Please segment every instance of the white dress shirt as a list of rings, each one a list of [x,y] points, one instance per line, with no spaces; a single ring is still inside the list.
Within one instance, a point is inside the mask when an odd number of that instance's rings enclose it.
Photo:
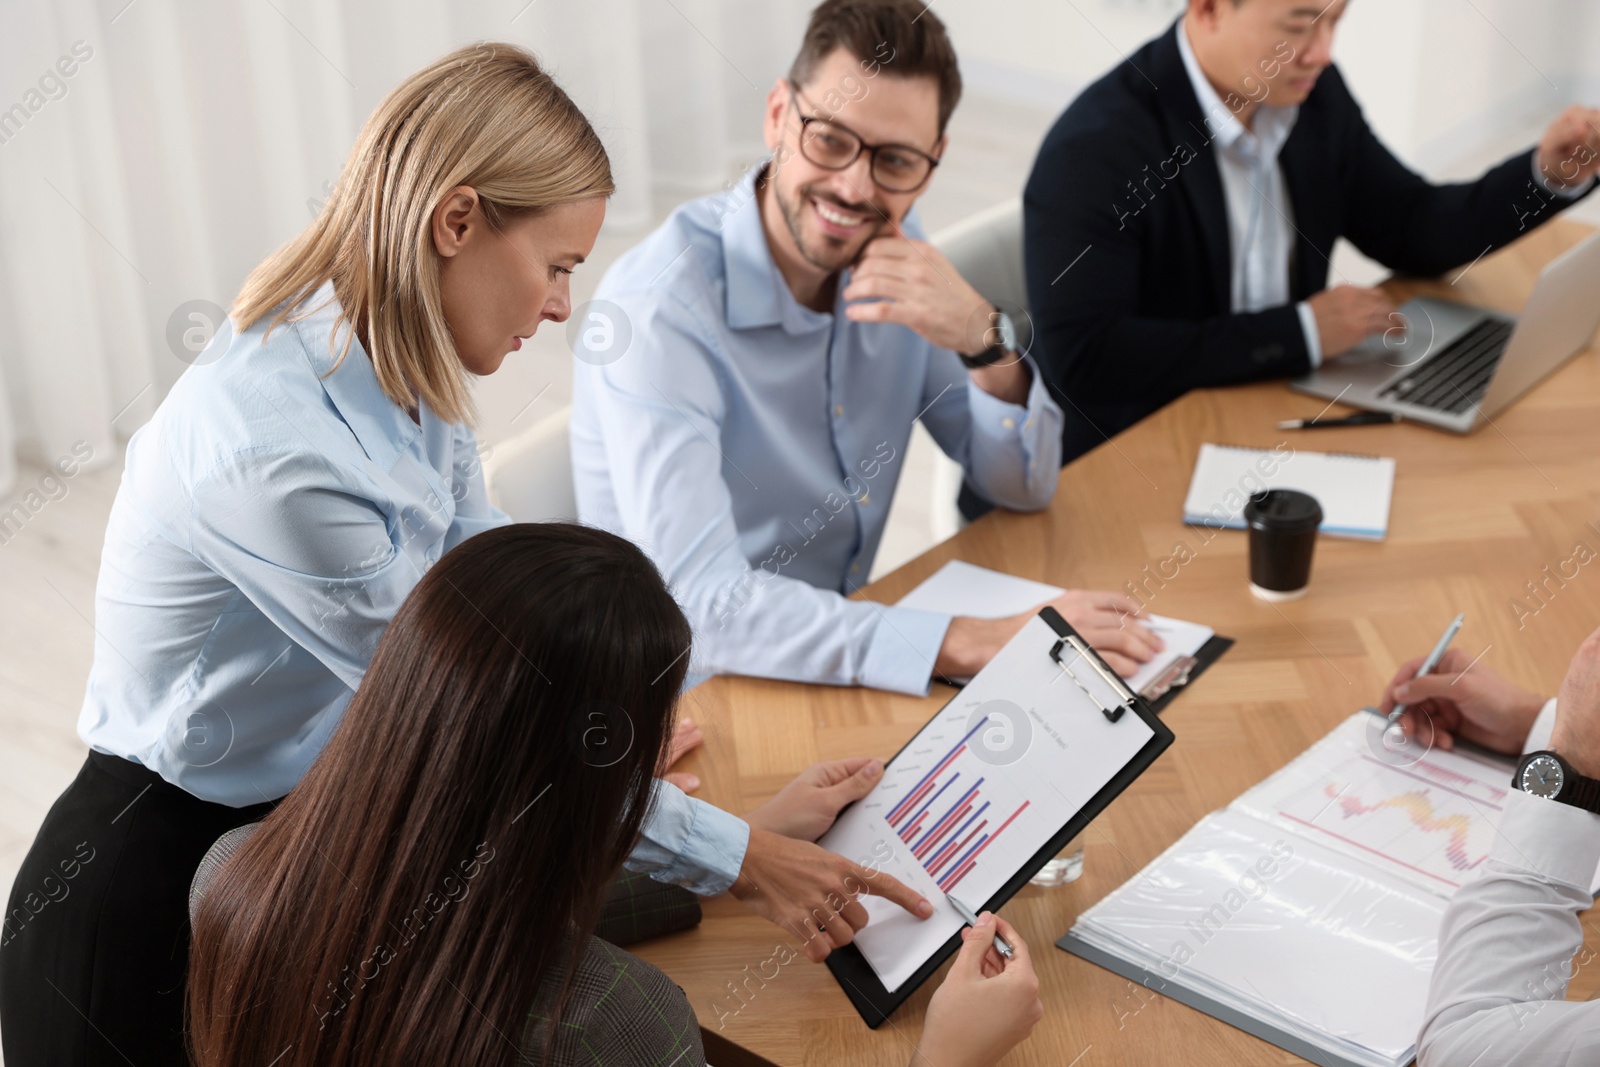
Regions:
[[[1230,241],[1231,309],[1234,313],[1253,312],[1288,304],[1291,257],[1297,233],[1292,206],[1278,158],[1298,119],[1299,106],[1257,105],[1248,129],[1214,89],[1196,60],[1184,23],[1177,34],[1178,48],[1216,150],[1215,154],[1224,193]],[[1307,301],[1296,304],[1312,368],[1319,366],[1323,356],[1316,317]],[[1574,200],[1587,190],[1592,178],[1571,189],[1555,189],[1539,168],[1537,152],[1533,155],[1533,178],[1548,194]]]
[[[1188,38],[1187,25],[1180,25],[1177,40],[1180,54],[1214,143],[1225,200],[1230,241],[1231,309],[1234,313],[1256,312],[1289,303],[1290,260],[1296,233],[1291,205],[1278,158],[1297,120],[1299,107],[1262,104],[1255,108],[1251,127],[1246,128],[1218,95],[1197,62]],[[1307,301],[1296,305],[1312,367],[1320,365],[1322,356],[1317,321]]]
[[[1533,1067],[1600,1063],[1600,1002],[1568,1002],[1564,999],[1583,934],[1578,915],[1592,905],[1591,887],[1600,857],[1600,815],[1512,789],[1483,875],[1458,889],[1445,913],[1418,1051],[1418,1067]],[[1546,749],[1554,721],[1555,700],[1548,701],[1526,743],[1525,752]]]

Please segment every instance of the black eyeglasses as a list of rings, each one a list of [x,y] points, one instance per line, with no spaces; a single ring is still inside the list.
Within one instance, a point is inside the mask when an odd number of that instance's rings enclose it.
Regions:
[[[870,153],[870,171],[873,181],[888,192],[913,192],[925,184],[940,160],[917,148],[900,144],[869,144],[847,127],[830,119],[799,114],[801,125],[799,144],[802,156],[815,165],[831,170],[843,170],[853,164],[865,150]],[[799,89],[791,82],[789,87],[798,115],[800,96]]]

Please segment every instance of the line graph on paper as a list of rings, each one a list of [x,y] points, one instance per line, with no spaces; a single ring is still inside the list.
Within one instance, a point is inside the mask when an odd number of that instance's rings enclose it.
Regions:
[[[1457,752],[1432,751],[1401,767],[1380,760],[1353,738],[1340,739],[1338,730],[1313,750],[1321,757],[1301,765],[1295,774],[1275,776],[1240,799],[1244,806],[1288,822],[1334,847],[1396,870],[1438,891],[1449,892],[1475,877],[1491,849],[1509,788],[1510,772],[1500,765]]]

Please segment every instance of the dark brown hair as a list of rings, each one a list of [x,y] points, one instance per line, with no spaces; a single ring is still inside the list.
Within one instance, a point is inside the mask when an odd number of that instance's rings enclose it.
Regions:
[[[514,1065],[542,976],[561,974],[561,997],[540,1009],[558,1017],[570,975],[615,874],[637,840],[686,668],[690,629],[655,568],[636,546],[607,532],[552,522],[501,527],[470,538],[435,564],[398,609],[334,735],[301,782],[220,870],[196,907],[187,994],[191,1048],[195,1064],[345,1067],[401,1063]]]
[[[799,51],[790,69],[789,78],[796,85],[806,89],[818,65],[840,47],[860,60],[880,63],[882,73],[904,78],[932,77],[939,86],[939,130],[942,134],[961,97],[962,83],[955,52],[941,20],[924,3],[913,0],[825,0],[812,13]]]

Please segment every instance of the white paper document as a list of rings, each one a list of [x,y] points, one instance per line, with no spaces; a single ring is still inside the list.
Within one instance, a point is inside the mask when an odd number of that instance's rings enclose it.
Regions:
[[[1490,850],[1512,775],[1512,762],[1460,749],[1450,752],[1397,742],[1384,720],[1363,710],[1348,719],[1294,761],[1200,823],[1129,882],[1080,915],[1072,936],[1150,971],[1164,983],[1172,982],[1352,1063],[1394,1067],[1410,1062],[1421,1025],[1443,911],[1455,889],[1477,875]]]
[[[994,618],[1017,614],[1034,608],[1064,593],[1064,589],[960,561],[950,561],[899,601],[898,606],[927,611],[978,618]],[[1127,681],[1131,689],[1141,693],[1178,658],[1193,655],[1215,635],[1210,627],[1149,613],[1137,620],[1155,631],[1167,647],[1143,666]]]
[[[1092,700],[1049,655],[1057,634],[1043,619],[1035,618],[885,766],[882,779],[872,793],[848,809],[819,842],[823,847],[888,873],[925,895],[934,904],[934,916],[920,920],[876,895],[861,898],[870,920],[854,941],[887,990],[897,989],[964,924],[944,896],[951,892],[978,911],[1147,745],[1154,732],[1137,714],[1124,714],[1114,723],[1101,710],[1117,702],[1108,685],[1080,660],[1074,673],[1095,696]]]

